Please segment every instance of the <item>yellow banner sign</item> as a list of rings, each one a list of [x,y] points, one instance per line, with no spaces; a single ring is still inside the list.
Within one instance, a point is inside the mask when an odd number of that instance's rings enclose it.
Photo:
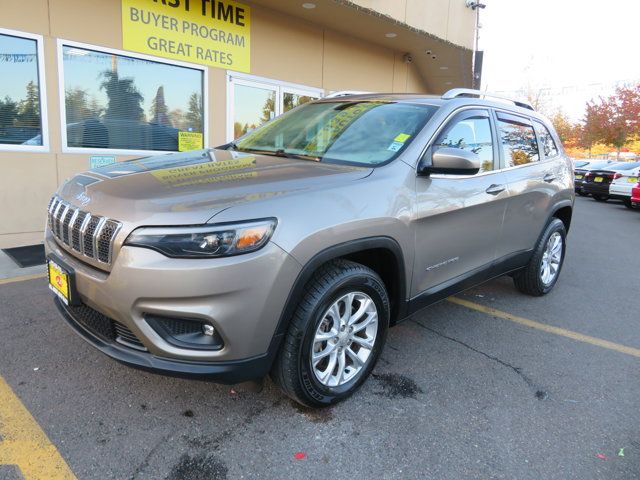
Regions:
[[[245,72],[250,72],[250,7],[230,0],[122,0],[122,17],[123,45],[125,49],[167,58]]]
[[[179,131],[178,134],[178,141],[179,151],[184,151],[197,150],[203,148],[203,134],[199,132],[193,132]]]

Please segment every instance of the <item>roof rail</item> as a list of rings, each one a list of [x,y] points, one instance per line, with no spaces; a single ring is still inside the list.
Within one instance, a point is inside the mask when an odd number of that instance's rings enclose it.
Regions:
[[[355,95],[368,94],[372,92],[362,91],[354,91],[346,90],[344,91],[336,91],[329,94],[323,97],[324,98],[333,98],[352,95]]]
[[[483,99],[487,98],[490,99],[496,99],[511,102],[517,106],[534,111],[535,110],[529,102],[514,99],[478,90],[461,88],[455,88],[448,91],[442,95],[441,99],[452,99],[460,97],[475,97]]]

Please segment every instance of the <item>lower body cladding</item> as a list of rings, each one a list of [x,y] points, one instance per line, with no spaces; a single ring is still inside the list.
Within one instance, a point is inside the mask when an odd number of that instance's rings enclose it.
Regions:
[[[47,255],[71,274],[74,296],[70,305],[66,305],[58,298],[54,299],[59,311],[76,332],[105,354],[128,365],[169,375],[208,379],[223,383],[235,383],[262,377],[268,373],[280,339],[275,335],[282,310],[301,267],[294,259],[272,242],[257,252],[232,257],[200,260],[169,258],[153,250],[126,246],[121,249],[108,273],[87,265],[59,246],[48,230],[45,245]]]

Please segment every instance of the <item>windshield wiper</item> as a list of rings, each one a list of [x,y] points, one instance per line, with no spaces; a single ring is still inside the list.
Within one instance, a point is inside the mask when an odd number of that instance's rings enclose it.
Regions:
[[[229,144],[228,148],[243,152],[255,153],[286,158],[296,159],[317,161],[318,162],[322,160],[322,157],[310,155],[300,154],[289,152],[283,149],[272,150],[260,149],[244,148],[240,149],[233,142]]]
[[[299,154],[295,153],[287,152],[283,149],[279,149],[274,152],[275,157],[276,156],[287,158],[299,159],[306,160],[321,161],[322,157],[303,154]]]

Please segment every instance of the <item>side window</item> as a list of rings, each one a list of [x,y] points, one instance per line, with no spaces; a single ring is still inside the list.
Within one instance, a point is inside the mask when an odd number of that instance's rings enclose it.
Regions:
[[[558,149],[554,141],[552,136],[547,127],[540,123],[536,122],[535,124],[544,154],[545,158],[550,158],[559,154]]]
[[[434,144],[434,148],[443,147],[450,147],[463,149],[477,154],[481,161],[481,167],[480,172],[489,171],[494,169],[493,145],[492,140],[490,122],[489,118],[482,116],[476,117],[468,117],[458,121],[454,120],[439,136]]]
[[[524,123],[520,123],[515,120],[498,119],[498,126],[501,144],[507,168],[531,163],[539,161],[539,152],[535,133],[532,125]]]

